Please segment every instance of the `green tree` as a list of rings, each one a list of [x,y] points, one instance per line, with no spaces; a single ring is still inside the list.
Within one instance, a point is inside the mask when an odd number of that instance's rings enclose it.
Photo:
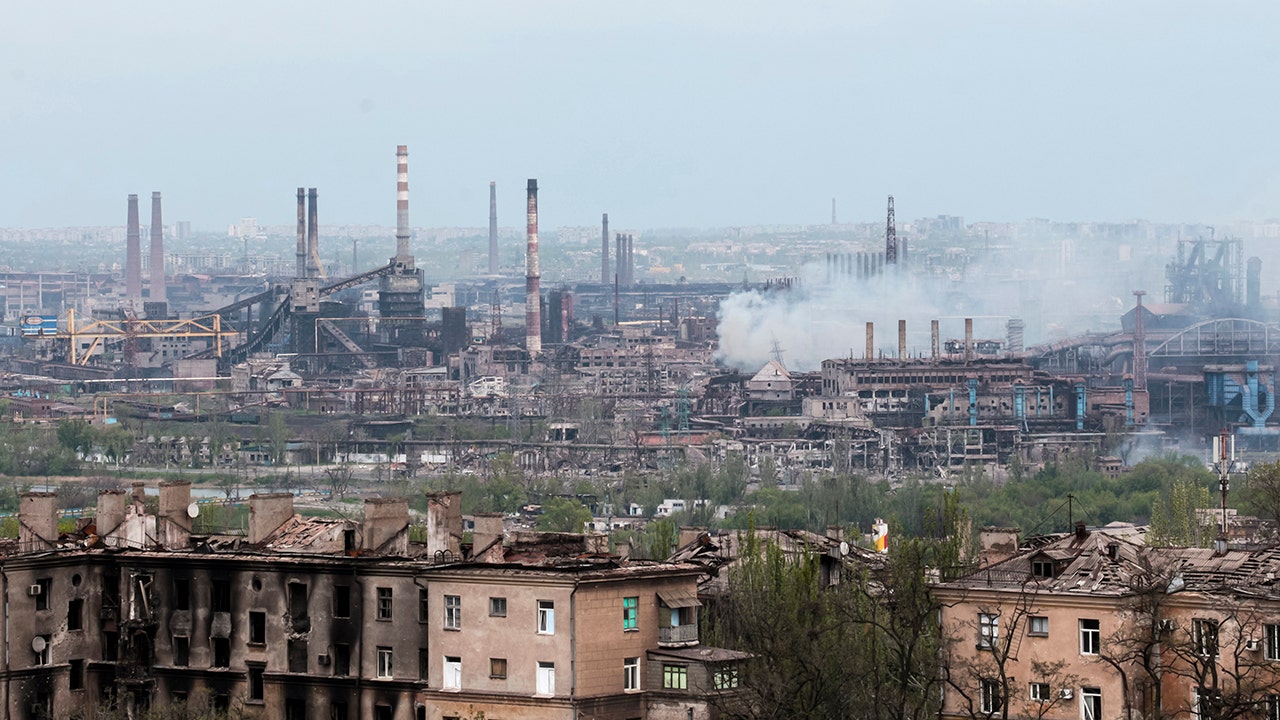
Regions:
[[[275,465],[281,465],[284,461],[287,444],[291,437],[291,432],[284,413],[280,411],[271,411],[268,417],[268,432]]]
[[[550,498],[543,505],[543,510],[538,522],[538,529],[543,531],[580,533],[584,531],[585,524],[591,521],[592,517],[590,510],[578,500],[570,498]]]
[[[92,427],[88,421],[81,419],[71,419],[59,423],[56,432],[59,443],[65,448],[75,453],[86,454],[92,450],[94,433]]]
[[[1196,509],[1207,509],[1212,507],[1208,487],[1179,479],[1174,482],[1167,496],[1159,495],[1152,504],[1150,530],[1146,541],[1153,546],[1210,547],[1217,533],[1212,519],[1207,523],[1201,521]]]

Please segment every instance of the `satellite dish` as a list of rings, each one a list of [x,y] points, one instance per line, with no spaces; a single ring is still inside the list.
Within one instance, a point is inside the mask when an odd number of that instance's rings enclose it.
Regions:
[[[190,518],[194,518],[198,517],[199,513],[199,508],[197,503],[193,502],[187,507],[187,514]]]
[[[849,552],[850,547],[847,541],[840,541],[839,549],[841,556],[847,556]]]
[[[47,642],[43,636],[36,636],[32,639],[31,646],[33,651],[37,653],[42,653],[47,647]]]

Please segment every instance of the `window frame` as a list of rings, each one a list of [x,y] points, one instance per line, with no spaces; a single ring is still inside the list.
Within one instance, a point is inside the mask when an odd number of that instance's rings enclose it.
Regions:
[[[1102,693],[1100,688],[1094,687],[1081,687],[1080,698],[1080,710],[1082,720],[1102,720]]]
[[[489,596],[489,617],[507,617],[507,598],[504,596]]]
[[[1046,682],[1039,682],[1031,681],[1028,687],[1028,697],[1030,701],[1042,703],[1052,702],[1052,690],[1050,684]]]
[[[624,692],[636,692],[641,690],[640,681],[640,668],[639,657],[633,657],[629,658],[624,658],[623,677],[623,688]]]
[[[247,688],[246,697],[246,702],[250,704],[261,704],[265,702],[265,674],[266,664],[261,662],[247,662],[246,667]]]
[[[507,658],[490,657],[490,668],[489,675],[490,679],[504,680],[508,679],[508,674],[509,670]]]
[[[334,619],[340,618],[349,619],[351,616],[351,585],[333,585],[333,600],[332,605]]]
[[[999,640],[999,613],[978,612],[978,635],[977,648],[981,650],[995,650]]]
[[[1079,636],[1079,653],[1083,655],[1096,656],[1100,654],[1101,646],[1101,637],[1100,620],[1091,618],[1080,618],[1078,622]],[[1086,623],[1091,623],[1092,627],[1086,626]]]
[[[623,630],[629,632],[638,631],[638,596],[622,597],[623,625]]]
[[[266,621],[266,611],[254,610],[248,613],[249,637],[246,644],[258,646],[266,644],[266,636],[267,632]],[[261,637],[255,637],[255,630],[261,630]]]
[[[1040,615],[1034,615],[1029,617],[1027,635],[1034,637],[1049,637],[1049,617]],[[1036,624],[1041,624],[1043,629],[1037,629]]]
[[[462,626],[461,605],[461,596],[445,594],[443,603],[444,619],[443,629],[456,631],[460,630]]]
[[[553,697],[556,691],[555,686],[555,663],[548,661],[536,661],[535,689],[535,696]]]
[[[1267,661],[1280,661],[1280,624],[1264,624],[1264,656]]]
[[[375,679],[394,679],[394,654],[392,646],[377,646],[376,651]]]
[[[462,661],[461,656],[444,656],[444,661],[442,667],[442,689],[447,690],[461,690],[462,686]]]
[[[1003,707],[1003,694],[1001,685],[999,681],[986,678],[980,679],[979,698],[980,711],[988,715],[1000,712]]]
[[[1194,618],[1193,623],[1193,628],[1192,638],[1195,650],[1198,655],[1205,658],[1212,657],[1218,657],[1220,653],[1220,645],[1219,640],[1220,624],[1217,620],[1206,618]]]
[[[554,601],[550,600],[537,600],[537,634],[544,635],[555,635],[555,614]]]
[[[386,586],[379,586],[375,588],[376,608],[376,621],[387,622],[393,620],[393,608],[394,592],[392,587]]]
[[[712,687],[718,691],[724,691],[737,689],[740,685],[740,676],[739,667],[735,665],[726,665],[713,668],[712,675]]]
[[[430,595],[428,589],[424,588],[419,588],[418,599],[418,603],[419,623],[425,623],[429,622],[430,618],[429,612],[430,608]]]
[[[662,667],[663,673],[663,689],[672,690],[688,690],[688,665],[675,663],[663,663]]]

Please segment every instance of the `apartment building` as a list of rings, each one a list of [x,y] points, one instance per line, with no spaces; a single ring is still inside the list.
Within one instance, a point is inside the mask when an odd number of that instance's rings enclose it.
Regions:
[[[3,548],[4,639],[10,650],[1,669],[0,698],[12,718],[92,717],[104,703],[128,710],[184,698],[265,718],[373,718],[377,720],[440,720],[484,714],[486,718],[713,718],[708,693],[733,691],[741,654],[699,646],[695,564],[631,562],[607,553],[603,536],[524,533],[505,539],[500,515],[477,516],[472,543],[463,543],[459,493],[432,495],[424,542],[411,542],[408,502],[403,499],[367,499],[362,520],[308,518],[295,514],[291,494],[253,495],[246,535],[193,535],[190,484],[162,485],[158,513],[147,514],[141,490],[102,492],[95,517],[73,535],[58,535],[55,495],[29,492],[21,498],[21,538]]]
[[[942,609],[942,628],[949,649],[941,665],[946,684],[943,718],[992,717],[1099,720],[1146,718],[1280,718],[1280,590],[1275,583],[1280,567],[1280,548],[1149,548],[1132,529],[1087,530],[1081,522],[1073,533],[1036,539],[976,572],[940,583],[936,590]]]

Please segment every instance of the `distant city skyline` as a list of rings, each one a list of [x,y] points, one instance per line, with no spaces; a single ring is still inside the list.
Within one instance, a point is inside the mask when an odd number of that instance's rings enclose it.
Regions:
[[[243,216],[271,225],[290,223],[297,186],[319,187],[321,224],[395,225],[395,145],[409,145],[411,222],[415,227],[485,227],[489,181],[497,181],[500,225],[521,225],[525,179],[538,178],[544,227],[592,225],[604,213],[628,228],[718,227],[829,222],[833,196],[841,222],[871,222],[883,216],[886,195],[896,195],[899,219],[961,214],[969,221],[1125,221],[1222,223],[1280,217],[1280,139],[1270,126],[1278,102],[1270,90],[1280,66],[1271,31],[1280,25],[1280,6],[1259,1],[1220,6],[1192,2],[1061,0],[1032,3],[998,0],[765,3],[761,0],[629,5],[588,2],[381,3],[367,7],[307,3],[178,5],[150,0],[127,6],[56,2],[13,6],[0,33],[0,157],[0,228],[123,225],[126,195],[164,192],[166,218],[191,221],[196,231],[222,231]]]

